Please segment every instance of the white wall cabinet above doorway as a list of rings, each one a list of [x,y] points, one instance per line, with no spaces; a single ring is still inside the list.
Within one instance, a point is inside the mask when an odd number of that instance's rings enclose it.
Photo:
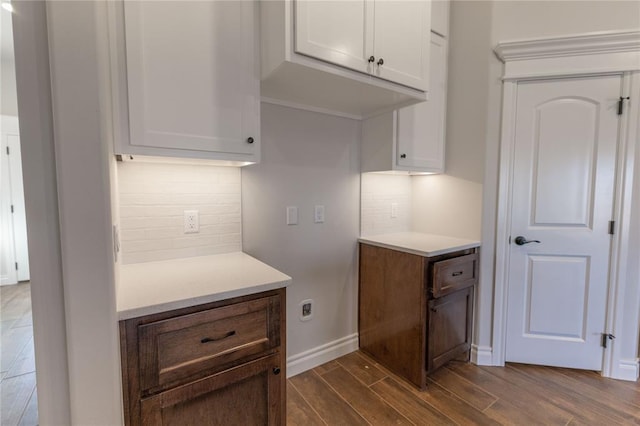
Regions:
[[[349,0],[345,1],[281,0],[283,1],[261,1],[262,77],[262,97],[282,104],[300,105],[319,110],[327,110],[358,118],[425,100],[429,81],[429,45],[431,1]]]
[[[122,154],[198,158],[247,163],[258,162],[260,158],[260,95],[259,90],[258,5],[255,1],[156,2],[123,1],[110,3],[110,42],[112,69],[112,89],[114,94],[115,154]]]

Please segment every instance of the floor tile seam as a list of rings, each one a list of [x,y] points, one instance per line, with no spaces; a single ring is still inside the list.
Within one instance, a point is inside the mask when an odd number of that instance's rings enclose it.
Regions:
[[[327,422],[324,419],[315,409],[311,403],[307,400],[303,394],[292,381],[288,380],[291,385],[296,391],[298,394],[304,401],[308,406],[317,416],[321,421],[323,423],[328,426],[329,426]]]

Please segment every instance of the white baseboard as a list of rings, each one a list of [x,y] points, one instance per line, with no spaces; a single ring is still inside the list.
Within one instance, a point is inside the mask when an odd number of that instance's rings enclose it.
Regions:
[[[480,346],[473,344],[471,346],[471,352],[470,359],[471,357],[471,362],[477,365],[490,366],[494,365],[493,360],[492,348],[487,346]]]
[[[358,332],[344,337],[289,357],[287,360],[287,378],[294,376],[322,364],[357,350],[358,348]]]
[[[624,359],[620,360],[618,371],[618,374],[613,378],[621,380],[632,381],[637,381],[640,376],[640,361],[639,357],[634,359]]]

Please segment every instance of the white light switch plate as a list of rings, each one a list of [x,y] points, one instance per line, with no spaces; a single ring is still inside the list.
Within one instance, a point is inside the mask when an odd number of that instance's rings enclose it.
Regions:
[[[298,210],[297,206],[287,206],[286,211],[286,224],[289,225],[297,225],[298,223]]]
[[[314,222],[317,223],[323,223],[325,220],[325,207],[322,205],[316,205],[314,211]]]

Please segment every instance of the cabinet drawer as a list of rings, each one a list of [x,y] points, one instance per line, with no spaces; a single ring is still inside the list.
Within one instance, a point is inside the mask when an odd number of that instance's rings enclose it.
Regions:
[[[432,284],[431,293],[434,298],[440,297],[476,284],[477,283],[478,261],[478,253],[474,253],[467,255],[458,257],[434,263],[433,268]]]
[[[280,300],[278,296],[257,299],[138,326],[141,391],[147,391],[170,384],[175,385],[187,380],[193,380],[220,369],[232,362],[256,356],[280,345]]]

